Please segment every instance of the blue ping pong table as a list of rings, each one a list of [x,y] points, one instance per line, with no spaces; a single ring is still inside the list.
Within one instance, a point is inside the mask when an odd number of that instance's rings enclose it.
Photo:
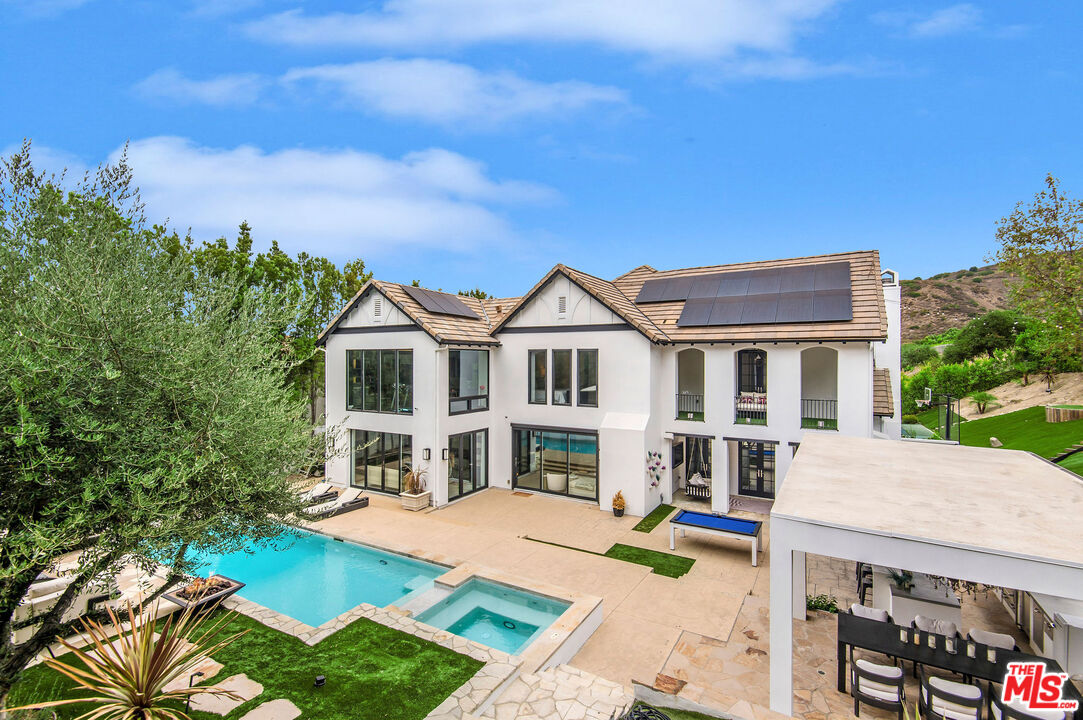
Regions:
[[[682,538],[686,536],[686,530],[751,542],[752,558],[752,565],[756,567],[760,532],[762,528],[762,522],[712,514],[685,510],[681,510],[670,519],[670,549],[675,550],[675,533],[679,528]]]

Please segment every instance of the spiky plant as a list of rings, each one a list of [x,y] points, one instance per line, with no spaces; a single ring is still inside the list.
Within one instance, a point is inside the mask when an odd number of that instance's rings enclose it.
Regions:
[[[81,649],[61,638],[60,643],[71,652],[79,664],[54,658],[44,661],[48,666],[73,680],[79,689],[87,693],[82,697],[38,703],[13,709],[37,709],[89,702],[93,707],[75,720],[191,720],[190,716],[179,708],[185,700],[199,694],[210,694],[240,700],[236,693],[211,686],[200,686],[166,689],[167,685],[181,678],[188,678],[205,659],[245,634],[247,630],[220,639],[221,632],[233,617],[233,613],[224,614],[213,622],[195,615],[189,607],[175,622],[171,615],[157,628],[153,613],[144,613],[141,605],[134,609],[130,602],[126,605],[128,624],[127,630],[113,608],[108,608],[109,623],[103,624],[91,619],[83,619],[82,624],[89,643]]]

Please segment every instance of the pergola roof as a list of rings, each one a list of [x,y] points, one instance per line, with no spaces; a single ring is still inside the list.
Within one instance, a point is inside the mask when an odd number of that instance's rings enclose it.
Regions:
[[[826,435],[807,433],[774,502],[771,516],[962,548],[1083,567],[1083,478],[1029,453],[1022,451]]]

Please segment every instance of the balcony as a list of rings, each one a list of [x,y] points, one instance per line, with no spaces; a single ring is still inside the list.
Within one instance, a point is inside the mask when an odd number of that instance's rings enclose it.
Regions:
[[[741,392],[735,398],[735,424],[767,425],[767,392]]]
[[[676,394],[676,419],[683,420],[700,422],[704,422],[704,398],[703,394],[683,393]]]
[[[837,400],[827,399],[801,399],[801,428],[806,429],[838,430]]]

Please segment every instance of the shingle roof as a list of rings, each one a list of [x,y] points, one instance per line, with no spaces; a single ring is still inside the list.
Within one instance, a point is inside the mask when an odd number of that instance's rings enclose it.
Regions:
[[[495,326],[492,332],[497,333],[516,311],[531,299],[557,274],[564,275],[622,319],[653,342],[663,342],[666,336],[650,320],[641,309],[611,282],[558,263],[531,290],[516,302]]]
[[[878,416],[894,417],[894,405],[891,384],[890,371],[886,368],[876,368],[873,373],[873,415]]]
[[[678,327],[677,323],[684,306],[684,301],[641,304],[637,306],[670,342],[728,341],[732,342],[821,340],[881,340],[887,337],[887,318],[883,295],[878,251],[859,251],[798,258],[709,266],[656,272],[645,265],[617,278],[613,284],[624,296],[635,299],[644,282],[649,279],[703,275],[722,272],[848,261],[850,265],[853,319],[848,321],[736,325],[709,327]]]

